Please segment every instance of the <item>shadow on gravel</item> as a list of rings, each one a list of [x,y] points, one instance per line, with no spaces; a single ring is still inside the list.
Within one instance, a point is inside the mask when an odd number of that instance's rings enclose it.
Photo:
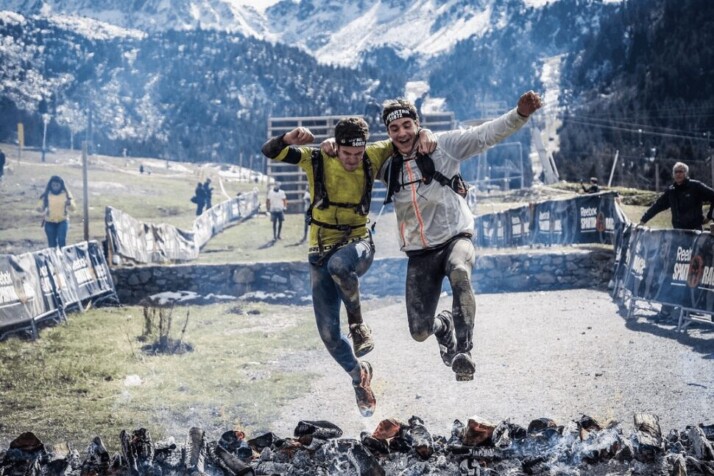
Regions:
[[[276,244],[276,240],[271,240],[258,247],[258,249],[266,249],[272,247]]]
[[[674,339],[681,344],[689,347],[694,351],[703,355],[703,359],[714,359],[714,329],[710,326],[693,323],[688,330],[678,333],[676,323],[658,323],[651,320],[653,316],[649,315],[635,313],[631,319],[625,319],[626,328],[632,331],[649,333],[658,337]],[[693,330],[696,334],[691,333]]]

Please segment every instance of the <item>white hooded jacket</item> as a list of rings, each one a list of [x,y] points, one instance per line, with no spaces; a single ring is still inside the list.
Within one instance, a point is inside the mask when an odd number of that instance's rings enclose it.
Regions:
[[[401,188],[392,196],[397,217],[399,238],[401,250],[406,252],[437,248],[459,234],[474,234],[474,217],[465,200],[448,186],[444,186],[434,179],[428,184],[423,183],[421,173],[413,157],[405,157],[400,179]],[[527,122],[527,118],[520,117],[515,108],[498,118],[480,125],[465,129],[435,133],[438,145],[436,150],[431,155],[435,169],[450,178],[459,173],[461,161],[471,158],[503,140],[518,130]],[[379,178],[387,184],[390,160],[381,168]]]

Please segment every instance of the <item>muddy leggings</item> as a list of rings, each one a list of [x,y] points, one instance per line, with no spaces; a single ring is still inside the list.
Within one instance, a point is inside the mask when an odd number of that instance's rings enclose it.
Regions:
[[[348,313],[360,308],[359,283],[358,278],[368,270],[372,263],[374,255],[374,247],[369,241],[365,240],[349,244],[341,248],[329,257],[325,262],[318,264],[319,255],[309,255],[313,304],[316,322],[319,334],[325,346],[331,355],[345,371],[350,372],[358,363],[350,343],[340,330],[340,303],[343,302]]]
[[[458,237],[442,248],[409,257],[406,281],[406,302],[409,327],[412,337],[418,341],[425,341],[433,332],[434,320],[442,288],[443,279],[448,277],[453,293],[452,310],[457,340],[457,350],[461,352],[471,351],[473,345],[472,340],[475,312],[475,298],[471,283],[471,274],[475,258],[475,249],[469,237]]]

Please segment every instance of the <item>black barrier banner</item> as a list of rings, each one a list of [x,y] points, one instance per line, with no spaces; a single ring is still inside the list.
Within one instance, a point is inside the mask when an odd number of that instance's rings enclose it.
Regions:
[[[47,311],[59,311],[61,304],[58,298],[58,294],[55,289],[53,282],[55,270],[53,265],[47,256],[39,252],[32,253],[38,275],[40,287],[40,292],[42,299],[43,309]]]
[[[508,245],[513,246],[523,246],[531,244],[531,211],[529,206],[524,206],[519,208],[511,209],[506,212],[508,225],[508,236],[506,240]]]
[[[43,284],[43,293],[47,293],[47,287],[44,278],[46,275],[49,279],[50,291],[54,294],[52,298],[59,304],[65,307],[75,304],[79,302],[79,298],[71,270],[66,267],[65,264],[62,251],[57,248],[48,248],[43,250],[33,253],[40,277]]]
[[[687,289],[687,282],[694,243],[701,232],[688,230],[651,230],[643,228],[638,228],[633,231],[633,237],[630,242],[631,254],[628,266],[628,276],[625,282],[625,287],[632,292],[633,297],[661,303],[691,307],[691,297]]]
[[[80,301],[115,292],[114,286],[105,257],[99,244],[95,240],[68,246],[61,249],[53,248],[20,255],[0,255],[0,328],[30,324],[32,320],[45,316],[59,313],[65,308]]]
[[[497,213],[482,216],[475,218],[475,228],[476,236],[474,239],[478,246],[485,247],[504,247],[509,245],[509,238],[511,234],[511,226],[510,222],[511,218],[508,212]]]
[[[94,297],[111,292],[115,292],[113,281],[105,258],[99,243],[95,241],[81,243],[75,246],[82,248],[85,253],[93,280],[91,287],[89,289],[91,296]]]
[[[615,234],[616,238],[615,248],[614,265],[613,280],[620,282],[624,282],[628,268],[630,256],[630,245],[635,225],[629,224],[620,227],[621,232]]]
[[[695,240],[692,250],[687,277],[687,286],[689,301],[689,307],[693,308],[714,314],[714,237],[708,233],[701,233]]]
[[[505,246],[507,242],[506,239],[509,232],[509,227],[508,218],[507,214],[503,213],[497,213],[494,218],[491,239],[492,246],[495,246],[499,248]]]
[[[106,261],[101,251],[97,242],[82,242],[75,245],[68,246],[62,249],[63,258],[65,263],[65,268],[71,271],[72,280],[76,284],[77,294],[82,301],[102,295],[108,292],[114,292],[114,288]]]
[[[498,213],[482,215],[475,218],[476,244],[481,247],[494,247],[521,246],[534,244],[557,245],[592,243],[614,244],[624,227],[629,221],[617,202],[617,192],[603,192],[602,193],[585,195],[563,200],[550,200]]]
[[[91,264],[87,255],[86,248],[78,246],[68,246],[62,249],[62,254],[65,268],[70,270],[71,281],[72,285],[76,287],[78,297],[82,301],[90,298],[97,293],[96,286],[96,277],[94,276]]]
[[[477,217],[475,225],[476,235],[476,243],[481,247],[496,247],[495,233],[497,218],[496,214],[490,214]]]
[[[31,261],[31,257],[26,254],[21,256],[5,255],[0,255],[0,328],[30,322],[34,317],[43,313],[44,307],[40,289],[39,278],[35,265]]]
[[[533,242],[537,243],[550,245],[563,244],[572,244],[576,233],[576,206],[574,200],[554,200],[537,203],[534,210],[535,220],[535,227],[533,237]]]
[[[593,243],[614,244],[615,238],[616,225],[623,222],[627,222],[615,200],[616,196],[612,191],[599,194],[594,194],[577,197],[575,200],[577,215],[576,229],[574,239],[574,243]]]

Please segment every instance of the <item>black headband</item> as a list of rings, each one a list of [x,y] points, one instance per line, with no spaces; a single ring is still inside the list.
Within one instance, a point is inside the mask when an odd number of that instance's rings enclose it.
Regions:
[[[340,145],[354,147],[362,147],[366,146],[366,140],[364,136],[360,136],[358,137],[343,137],[336,140],[339,146]]]
[[[404,108],[402,109],[397,109],[390,112],[384,120],[385,126],[389,126],[389,124],[395,120],[403,118],[408,117],[416,121],[417,118],[415,113],[409,109]]]

